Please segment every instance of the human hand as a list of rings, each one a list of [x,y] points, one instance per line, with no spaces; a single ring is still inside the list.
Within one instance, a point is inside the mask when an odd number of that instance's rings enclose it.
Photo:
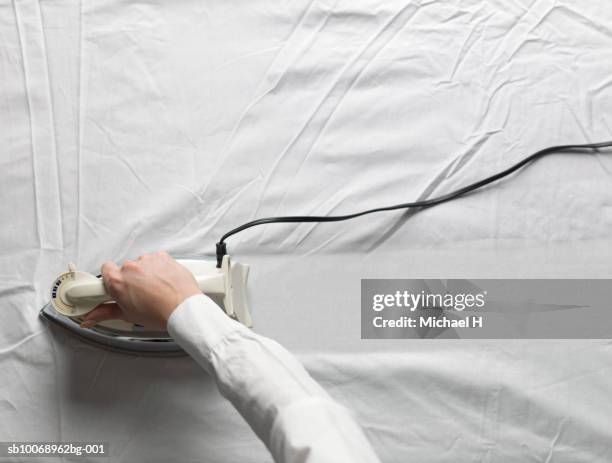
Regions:
[[[115,302],[100,305],[86,315],[81,327],[90,328],[100,321],[119,319],[138,324],[150,329],[165,330],[169,318],[174,309],[187,298],[201,292],[192,273],[165,252],[160,252],[155,254],[140,256],[137,261],[125,261],[121,267],[112,262],[105,262],[102,266],[102,277],[107,291],[113,298]]]

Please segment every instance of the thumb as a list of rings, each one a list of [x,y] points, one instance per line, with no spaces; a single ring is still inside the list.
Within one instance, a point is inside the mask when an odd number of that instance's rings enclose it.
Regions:
[[[107,303],[99,305],[95,308],[85,316],[84,321],[79,325],[83,328],[90,328],[96,325],[97,323],[108,320],[113,320],[122,319],[123,312],[117,303]]]

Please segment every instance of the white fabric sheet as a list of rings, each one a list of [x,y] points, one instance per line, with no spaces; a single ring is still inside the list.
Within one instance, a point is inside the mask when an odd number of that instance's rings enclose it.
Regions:
[[[47,299],[50,282],[70,261],[92,271],[104,260],[120,260],[161,248],[179,255],[211,254],[220,234],[249,219],[266,215],[339,213],[440,194],[504,168],[536,149],[553,144],[612,139],[611,10],[604,2],[536,0],[431,2],[355,1],[269,2],[0,0],[0,372],[0,440],[93,440],[110,442],[113,462],[269,462],[269,454],[201,370],[191,359],[144,359],[109,353],[81,343],[39,321],[36,313]],[[354,411],[383,462],[612,461],[611,428],[612,344],[608,341],[359,340],[359,286],[364,277],[611,277],[612,155],[562,155],[546,158],[513,178],[453,203],[414,214],[391,213],[340,224],[273,225],[250,230],[228,242],[233,258],[252,265],[250,292],[256,331],[277,340],[296,354],[333,397]]]

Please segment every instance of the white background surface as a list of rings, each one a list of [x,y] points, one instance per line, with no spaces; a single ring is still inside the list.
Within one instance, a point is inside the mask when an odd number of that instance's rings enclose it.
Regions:
[[[269,462],[268,453],[191,359],[143,359],[104,352],[53,330],[36,318],[53,278],[71,261],[94,272],[103,260],[120,260],[162,248],[179,255],[210,254],[222,232],[253,218],[270,215],[340,213],[440,194],[500,170],[535,150],[553,144],[603,141],[612,138],[611,11],[603,2],[540,1],[374,2],[174,2],[1,0],[0,5],[0,335],[0,440],[109,441],[114,462],[161,461]],[[359,284],[364,277],[612,277],[610,230],[612,226],[612,155],[583,156],[563,153],[543,160],[511,179],[461,200],[416,214],[391,213],[340,224],[271,225],[247,231],[228,242],[234,258],[251,265],[251,297],[256,331],[274,338],[299,355],[309,370],[339,401],[352,408],[384,462],[428,461],[541,462],[610,461],[611,449],[612,344],[608,341],[359,340]]]

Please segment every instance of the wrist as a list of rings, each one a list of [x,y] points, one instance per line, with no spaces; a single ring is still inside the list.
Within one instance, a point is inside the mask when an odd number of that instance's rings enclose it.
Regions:
[[[193,296],[202,294],[199,289],[194,289],[186,291],[179,292],[176,297],[174,301],[170,303],[165,305],[162,309],[161,315],[164,326],[166,326],[173,312],[182,304],[188,299]]]

